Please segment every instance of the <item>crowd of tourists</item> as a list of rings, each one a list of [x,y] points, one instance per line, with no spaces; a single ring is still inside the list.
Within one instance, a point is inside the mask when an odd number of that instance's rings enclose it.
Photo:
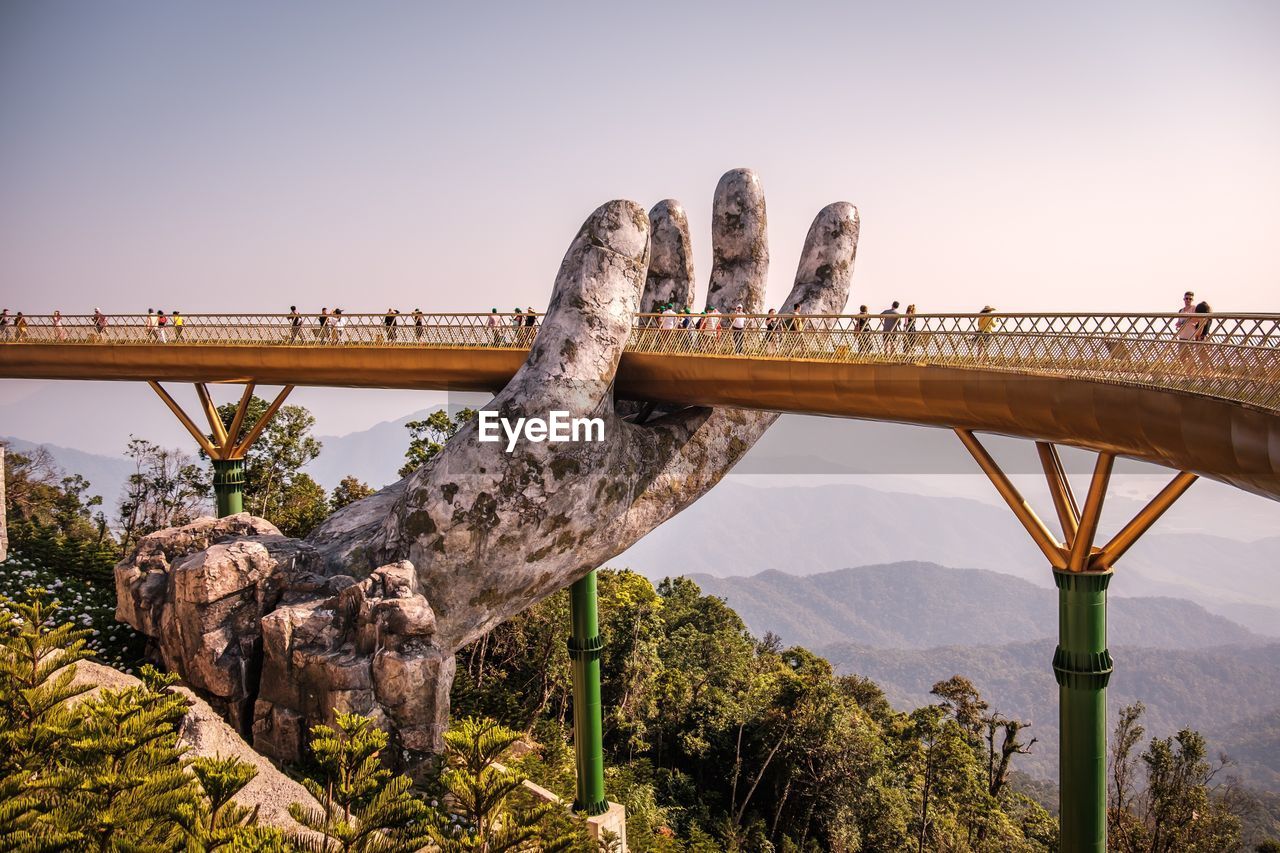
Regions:
[[[790,342],[787,347],[874,350],[889,354],[911,353],[927,345],[934,332],[917,327],[916,305],[893,301],[889,307],[873,314],[865,303],[859,306],[857,314],[845,319],[809,314],[799,304],[784,312],[770,308],[765,315],[749,314],[740,302],[724,313],[711,306],[699,312],[673,302],[656,305],[654,314],[640,319],[640,327],[659,331],[661,347],[689,351],[723,353],[777,352],[784,341]],[[317,314],[303,314],[292,304],[286,317],[288,330],[282,342],[293,344],[342,344],[348,340],[348,317],[342,308],[322,307]],[[535,338],[540,316],[533,308],[515,308],[507,315],[494,308],[486,315],[477,315],[471,325],[488,331],[480,339],[491,346],[529,346]],[[360,317],[361,341],[368,341],[370,325],[385,342],[425,342],[436,323],[418,308],[406,314],[389,307],[378,322]],[[1179,342],[1202,342],[1210,337],[1211,307],[1187,291],[1175,322],[1172,335]],[[160,343],[183,343],[187,322],[180,309],[169,312],[149,308],[141,321],[147,339]],[[984,353],[1000,327],[1001,318],[990,304],[981,309],[968,334],[973,349]],[[26,341],[30,337],[28,316],[5,308],[0,309],[0,341]],[[108,337],[109,318],[96,307],[88,324],[77,317],[75,340],[101,341]],[[40,335],[42,340],[68,341],[68,328],[60,311],[54,311],[46,324],[52,332]],[[955,340],[955,329],[948,331],[947,338]],[[451,321],[450,327],[468,325]]]

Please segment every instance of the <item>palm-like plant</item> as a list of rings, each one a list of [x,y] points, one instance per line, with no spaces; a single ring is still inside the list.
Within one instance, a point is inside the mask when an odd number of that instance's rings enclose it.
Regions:
[[[388,735],[367,718],[351,714],[338,715],[336,730],[324,725],[312,727],[311,750],[326,779],[323,784],[312,779],[303,779],[303,784],[318,802],[318,807],[294,803],[290,808],[290,815],[310,832],[295,834],[292,841],[299,848],[316,853],[412,853],[427,844],[426,826],[431,813],[427,806],[410,793],[410,780],[405,776],[394,777],[380,765],[379,756],[388,743]]]
[[[454,723],[445,736],[448,767],[443,774],[442,781],[455,805],[459,818],[430,828],[431,838],[444,853],[505,853],[509,851],[537,850],[546,853],[569,850],[579,839],[552,826],[558,809],[550,803],[531,803],[522,795],[523,776],[496,763],[521,735],[489,719],[469,717]]]

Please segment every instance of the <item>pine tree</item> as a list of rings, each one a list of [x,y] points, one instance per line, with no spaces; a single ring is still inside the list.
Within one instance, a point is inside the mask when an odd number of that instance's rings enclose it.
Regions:
[[[233,757],[225,758],[217,756],[196,758],[189,766],[204,795],[198,803],[180,805],[176,811],[176,819],[188,838],[187,849],[191,851],[261,851],[267,853],[287,850],[283,835],[277,830],[258,826],[258,806],[247,808],[234,802],[232,798],[258,774],[256,768]]]
[[[167,689],[178,679],[146,665],[141,669],[142,684],[120,690],[105,690],[80,704],[76,710],[81,716],[78,736],[69,742],[57,783],[64,793],[51,815],[59,826],[79,829],[89,850],[170,850],[179,842],[180,832],[173,819],[178,809],[191,803],[197,795],[181,758],[186,749],[179,744],[177,729],[187,710],[186,698]]]
[[[75,734],[75,719],[66,706],[67,700],[85,693],[89,687],[72,685],[75,672],[74,662],[89,657],[85,645],[89,631],[66,624],[54,627],[51,618],[58,608],[58,601],[46,602],[44,590],[28,590],[29,603],[0,600],[0,850],[66,850],[75,838],[74,833],[51,828],[43,818],[57,793],[52,777],[55,759]]]
[[[405,776],[394,777],[380,765],[379,756],[388,743],[388,735],[367,718],[352,714],[340,714],[337,719],[337,730],[322,725],[311,728],[311,751],[324,776],[324,784],[305,778],[302,783],[318,802],[318,807],[295,803],[290,806],[290,815],[311,833],[296,833],[291,841],[299,848],[316,853],[412,853],[427,844],[426,825],[431,815],[429,808],[409,792],[410,780]]]
[[[76,662],[88,656],[84,641],[88,632],[68,623],[56,626],[57,602],[46,603],[45,592],[31,589],[28,603],[0,601],[0,851],[179,851],[225,850],[229,852],[285,853],[282,834],[254,826],[256,814],[229,801],[253,777],[254,769],[232,759],[198,759],[188,767],[178,740],[178,725],[187,712],[186,698],[168,689],[176,679],[144,666],[140,686],[105,691],[78,701],[93,685],[74,685]]]
[[[557,807],[546,803],[520,804],[523,780],[519,774],[495,763],[519,737],[520,733],[502,726],[493,720],[469,717],[453,723],[445,736],[448,767],[441,778],[463,819],[438,825],[430,829],[432,839],[444,853],[504,853],[508,851],[538,850],[547,853],[570,850],[579,839],[562,827],[553,827]]]

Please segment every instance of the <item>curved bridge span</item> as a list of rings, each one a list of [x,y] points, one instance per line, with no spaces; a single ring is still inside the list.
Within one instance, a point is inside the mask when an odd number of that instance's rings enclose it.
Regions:
[[[1060,692],[1060,851],[1106,853],[1107,738],[1106,688],[1114,665],[1106,642],[1106,593],[1115,563],[1201,475],[1280,500],[1280,314],[1042,315],[984,313],[975,315],[765,316],[639,315],[631,330],[616,373],[615,397],[671,406],[711,405],[918,424],[953,429],[1049,562],[1058,591],[1059,635],[1052,666]],[[148,381],[213,461],[218,515],[240,512],[244,454],[294,385],[498,391],[519,371],[538,332],[536,315],[413,315],[318,316],[192,316],[162,327],[143,317],[36,317],[0,326],[0,377]],[[599,703],[594,573],[572,586],[571,599],[575,648],[575,732],[594,759],[579,761],[578,802],[603,807]],[[1145,508],[1101,546],[1093,544],[1116,456],[1150,461],[1179,472]],[[980,430],[1035,440],[1062,537],[1041,521],[975,435]],[[1079,503],[1059,459],[1057,443],[1098,453],[1087,493]],[[161,381],[193,382],[211,432],[202,431],[163,388]],[[223,424],[206,383],[244,383],[231,425]],[[285,387],[242,438],[249,402],[258,383]]]
[[[901,316],[887,323],[883,316],[746,317],[737,330],[728,316],[709,322],[694,314],[688,329],[674,316],[639,315],[617,372],[617,397],[677,405],[713,405],[876,420],[1004,434],[1138,459],[1221,481],[1280,500],[1280,315],[1106,315],[952,314]],[[189,316],[180,328],[149,326],[146,317],[112,316],[99,326],[92,317],[27,317],[25,328],[0,328],[0,377],[217,383],[498,391],[522,365],[537,326],[514,325],[531,315],[400,315],[389,326],[384,315],[345,316],[342,324],[281,315]]]

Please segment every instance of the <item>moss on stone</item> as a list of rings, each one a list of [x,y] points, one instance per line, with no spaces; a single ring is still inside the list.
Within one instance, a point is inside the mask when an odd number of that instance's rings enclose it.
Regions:
[[[562,455],[553,459],[550,466],[553,476],[558,480],[562,480],[569,474],[578,474],[581,470],[581,466],[577,459],[567,455]]]

